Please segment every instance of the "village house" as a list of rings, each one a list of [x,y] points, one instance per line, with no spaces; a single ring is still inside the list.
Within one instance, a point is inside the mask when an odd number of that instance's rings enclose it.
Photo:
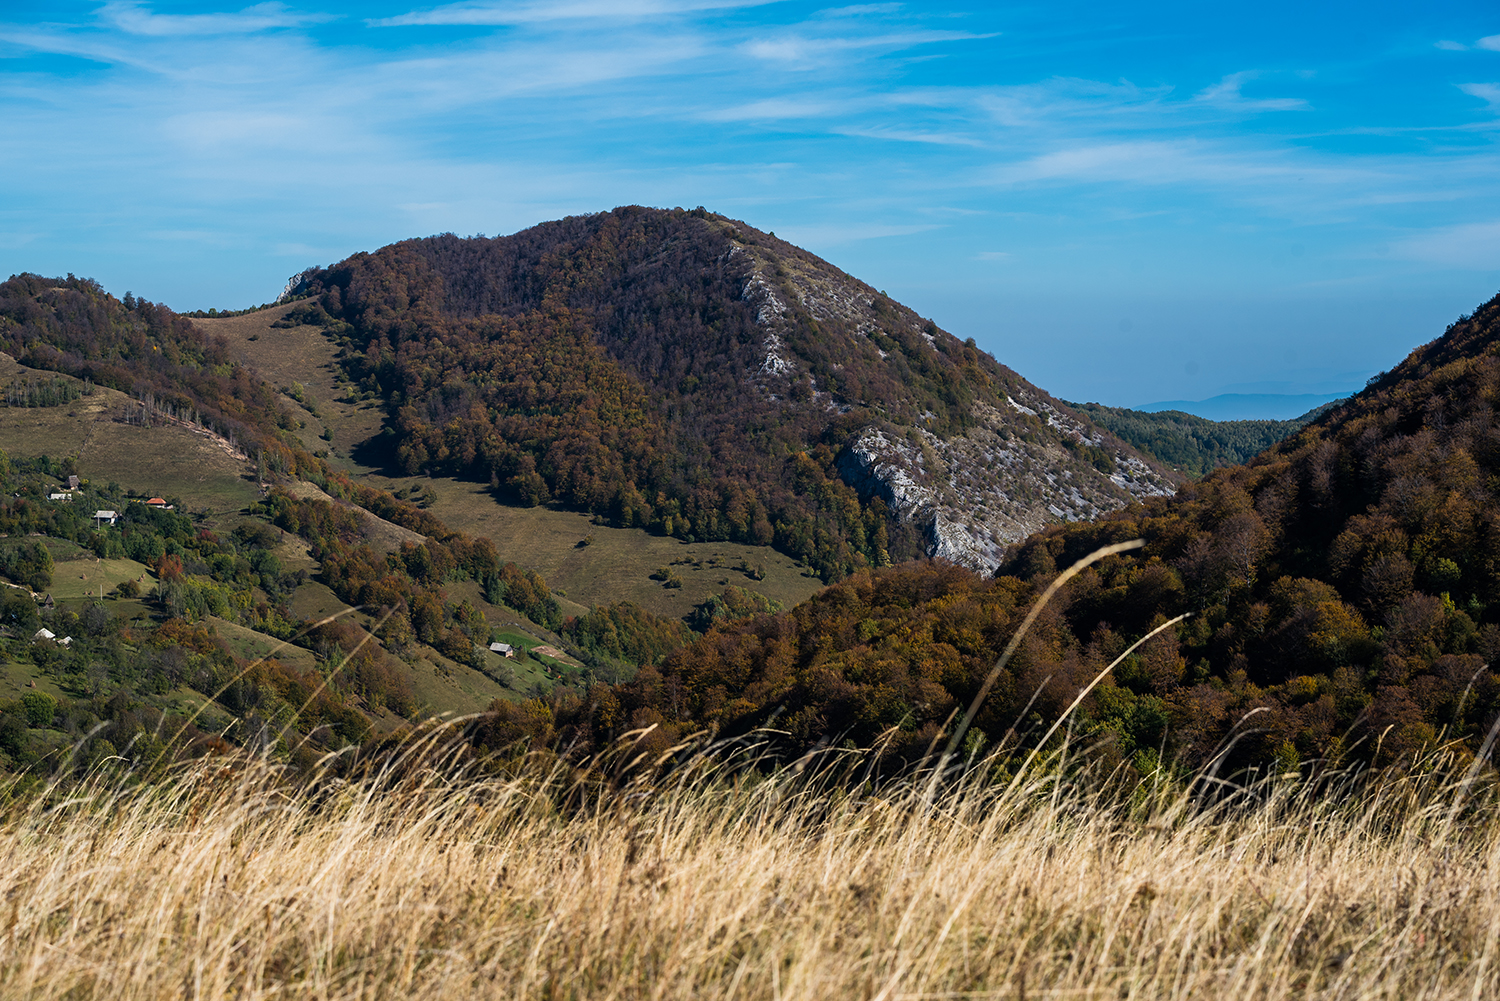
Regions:
[[[492,642],[489,646],[489,650],[510,659],[514,659],[516,655],[514,647],[510,644],[499,642]]]
[[[64,491],[62,492],[53,492],[48,495],[48,499],[54,501],[71,502],[73,499],[73,493]]]
[[[72,637],[70,636],[58,639],[55,633],[46,628],[42,628],[34,635],[33,639],[50,641],[65,647],[71,644]]]
[[[96,510],[93,517],[96,523],[106,523],[111,526],[115,525],[119,516],[117,511],[111,510]]]

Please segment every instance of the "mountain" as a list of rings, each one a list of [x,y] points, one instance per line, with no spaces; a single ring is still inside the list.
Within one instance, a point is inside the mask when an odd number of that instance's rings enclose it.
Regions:
[[[1291,420],[1212,420],[1189,413],[1171,410],[1148,412],[1088,403],[1072,404],[1073,408],[1135,447],[1170,467],[1193,477],[1201,476],[1212,469],[1246,462],[1265,449],[1295,433],[1335,404],[1326,403]]]
[[[1361,760],[1405,767],[1441,744],[1462,755],[1476,754],[1500,717],[1500,679],[1490,667],[1500,652],[1500,307],[1498,296],[1296,434],[1243,464],[1217,470],[1171,497],[1150,498],[1091,522],[1049,526],[1009,551],[995,579],[983,582],[952,567],[915,565],[848,578],[790,612],[722,626],[603,699],[561,706],[553,726],[581,747],[606,738],[614,726],[657,724],[662,741],[709,725],[729,734],[774,725],[794,755],[832,740],[881,741],[888,754],[909,760],[929,751],[954,713],[965,708],[1036,594],[1066,567],[1102,545],[1141,537],[1146,548],[1104,559],[1073,578],[1040,617],[984,704],[971,743],[1033,740],[1130,642],[1182,612],[1193,616],[1140,648],[1084,700],[1070,726],[1104,754],[1122,755],[1146,771],[1173,759],[1191,767],[1217,761],[1224,775],[1251,764],[1293,769],[1306,760]],[[528,733],[524,718],[501,712],[494,736]]]
[[[509,503],[556,503],[679,538],[769,544],[810,563],[826,580],[925,553],[987,571],[998,565],[1005,547],[1048,523],[1092,518],[1143,497],[1171,494],[1174,475],[990,357],[813,255],[738,221],[707,212],[627,207],[543,224],[508,237],[463,239],[450,235],[406,241],[298,276],[288,294],[308,298],[288,320],[318,326],[340,340],[344,377],[387,402],[386,462],[407,475],[426,471],[486,481]]]
[[[1274,420],[1283,421],[1295,419],[1298,415],[1343,398],[1340,394],[1316,394],[1228,393],[1197,401],[1176,400],[1142,404],[1132,409],[1143,412],[1177,411],[1216,421]]]

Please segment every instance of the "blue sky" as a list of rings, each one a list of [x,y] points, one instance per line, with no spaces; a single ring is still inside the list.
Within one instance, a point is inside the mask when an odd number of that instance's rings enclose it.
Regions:
[[[1259,3],[1254,5],[881,3],[852,6],[722,0],[405,3],[76,3],[6,0],[0,21],[0,272],[78,273],[178,308],[239,307],[274,298],[288,274],[413,235],[511,232],[546,219],[627,204],[708,206],[801,244],[982,346],[1057,396],[1125,405],[1238,391],[1328,392],[1352,389],[1500,289],[1500,16],[1493,4]]]

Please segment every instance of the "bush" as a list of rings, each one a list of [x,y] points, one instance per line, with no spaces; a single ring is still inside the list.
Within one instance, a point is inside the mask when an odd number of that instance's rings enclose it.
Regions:
[[[20,701],[29,726],[33,728],[51,727],[60,704],[58,700],[45,692],[31,691],[22,695]]]

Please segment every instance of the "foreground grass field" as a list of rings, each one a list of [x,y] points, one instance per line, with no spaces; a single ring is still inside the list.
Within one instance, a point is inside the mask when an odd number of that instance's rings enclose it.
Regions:
[[[821,775],[794,765],[766,777],[730,772],[706,755],[623,784],[521,758],[500,778],[414,764],[346,783],[326,780],[295,788],[261,762],[201,761],[163,785],[118,794],[103,776],[88,790],[10,807],[0,828],[0,978],[6,998],[864,998],[1480,998],[1500,990],[1500,906],[1495,889],[1500,833],[1489,788],[1442,769],[1403,777],[1352,779],[1313,798],[1300,780],[1272,778],[1213,807],[1195,799],[1209,784],[1155,783],[1105,797],[1102,780],[1052,765],[1009,781],[992,767],[978,767],[934,792],[925,780],[896,782],[874,794],[845,794],[862,763],[851,756]]]

